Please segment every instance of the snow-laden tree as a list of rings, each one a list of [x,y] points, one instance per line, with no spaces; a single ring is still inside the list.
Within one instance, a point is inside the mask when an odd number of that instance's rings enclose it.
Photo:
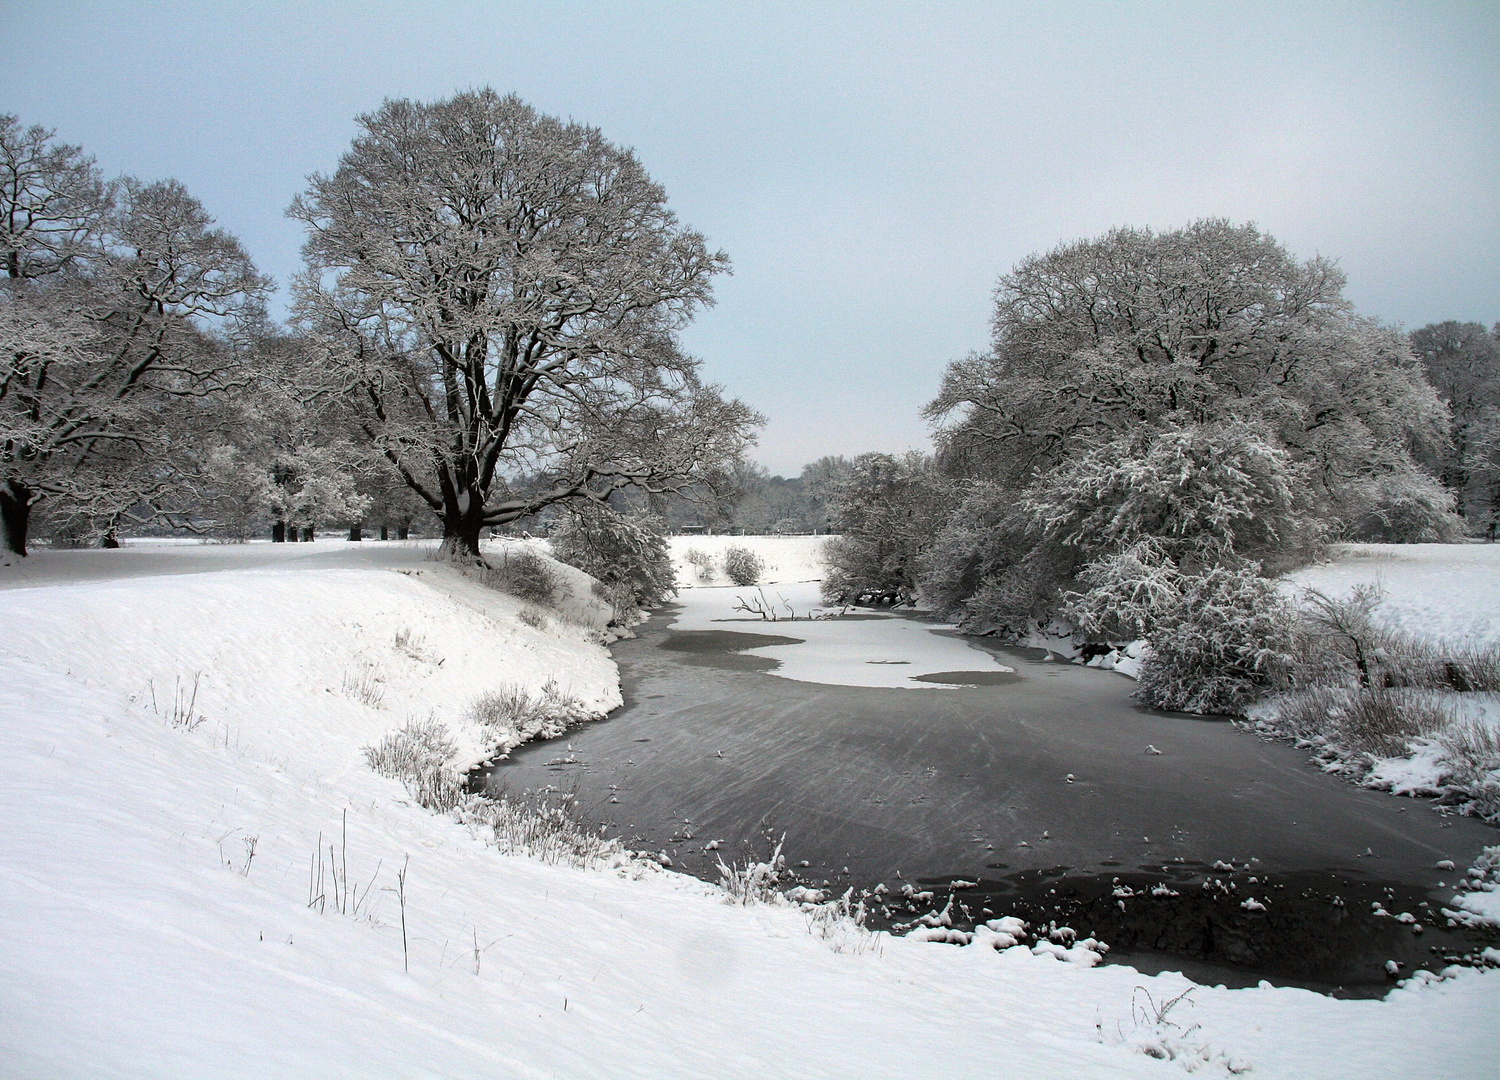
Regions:
[[[1500,472],[1489,458],[1496,415],[1500,413],[1500,325],[1488,330],[1481,324],[1450,321],[1427,325],[1411,333],[1411,346],[1423,363],[1429,380],[1453,413],[1452,440],[1435,463],[1446,486],[1456,495],[1458,512],[1486,531],[1492,530],[1500,509]]]
[[[576,500],[568,504],[549,537],[552,553],[557,560],[579,568],[598,580],[615,611],[614,622],[626,626],[636,621],[643,610],[661,605],[677,593],[670,551],[659,521],[644,515],[626,516],[605,505]]]
[[[681,490],[742,450],[758,417],[700,380],[697,363],[680,351],[675,334],[711,296],[711,278],[729,266],[724,254],[709,251],[701,234],[681,226],[633,153],[607,142],[598,130],[540,114],[517,98],[487,89],[432,103],[395,100],[358,119],[362,130],[331,176],[315,175],[289,212],[307,224],[306,271],[296,283],[296,319],[322,346],[315,367],[326,374],[323,388],[348,400],[368,441],[439,517],[450,549],[474,554],[483,527],[502,525],[571,499],[602,500],[626,486],[655,491]]]
[[[1091,559],[1147,541],[1178,563],[1198,567],[1240,562],[1247,559],[1270,560],[1305,551],[1318,536],[1318,527],[1300,501],[1301,471],[1260,424],[1230,419],[1216,424],[1195,423],[1123,434],[1100,447],[1084,452],[1042,475],[1024,494],[1021,505],[1041,536]]]
[[[23,128],[14,117],[0,117],[0,257],[6,273],[0,286],[0,549],[24,556],[34,506],[101,532],[126,519],[177,519],[185,512],[179,472],[200,432],[204,411],[195,403],[235,386],[244,356],[231,340],[241,326],[261,319],[261,301],[269,287],[234,238],[216,227],[200,205],[176,182],[103,181],[95,165],[76,147],[55,143],[45,128]]]
[[[936,473],[930,456],[911,451],[899,457],[878,452],[857,456],[831,489],[831,520],[838,535],[824,545],[828,571],[821,587],[827,601],[842,604],[906,603],[916,599],[920,555],[951,507],[948,484]]]
[[[1446,437],[1446,414],[1402,335],[1357,316],[1342,294],[1344,276],[1329,259],[1298,260],[1254,226],[1209,219],[1167,233],[1125,228],[1028,258],[1001,279],[997,290],[991,351],[951,364],[928,416],[944,423],[938,439],[948,467],[1020,488],[1063,461],[1145,427],[1242,420],[1259,422],[1305,471],[1305,495],[1325,519],[1348,523],[1367,511],[1383,478],[1418,473],[1413,454],[1430,454]]]

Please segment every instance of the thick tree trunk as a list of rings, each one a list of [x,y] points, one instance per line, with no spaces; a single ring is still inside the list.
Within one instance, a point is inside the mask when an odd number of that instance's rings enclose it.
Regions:
[[[302,529],[302,542],[307,543],[314,541],[314,528],[309,526]]]
[[[397,538],[400,540],[405,540],[409,539],[409,525],[404,524],[397,526]]]
[[[358,542],[362,541],[362,527],[360,523],[355,523],[349,528],[348,540],[352,542]]]
[[[380,527],[380,541],[386,541],[389,539],[389,530],[387,524],[382,524]]]
[[[287,539],[287,530],[285,521],[275,521],[272,527],[272,543],[284,543]]]
[[[0,551],[7,551],[22,557],[26,556],[26,552],[32,496],[30,489],[16,481],[0,482]]]
[[[482,499],[472,498],[466,510],[446,512],[443,517],[443,547],[450,557],[462,559],[476,559],[480,557],[479,545],[480,535],[484,527]]]

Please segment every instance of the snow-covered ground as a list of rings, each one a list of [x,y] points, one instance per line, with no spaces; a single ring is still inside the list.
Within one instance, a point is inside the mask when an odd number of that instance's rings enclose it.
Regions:
[[[1326,562],[1290,574],[1282,583],[1285,593],[1295,598],[1310,588],[1334,598],[1348,596],[1358,585],[1376,586],[1382,598],[1372,613],[1375,620],[1420,641],[1482,647],[1500,642],[1500,544],[1348,545],[1336,546]],[[1462,734],[1489,729],[1492,742],[1500,735],[1500,694],[1493,692],[1444,693],[1434,695],[1449,720],[1407,743],[1407,754],[1381,758],[1350,751],[1335,739],[1304,739],[1326,768],[1396,795],[1437,796],[1470,812],[1493,816],[1500,799],[1500,760],[1490,770],[1467,759],[1465,748],[1473,741]],[[1251,708],[1250,723],[1263,733],[1282,733],[1281,699],[1272,698]]]
[[[680,586],[711,585],[727,585],[731,583],[724,573],[724,554],[733,547],[746,548],[759,557],[763,565],[762,580],[775,583],[818,581],[824,576],[823,548],[829,537],[808,535],[788,536],[685,535],[670,538],[670,548]],[[699,562],[692,562],[695,552]]]
[[[807,931],[808,916],[795,906],[729,906],[704,883],[637,864],[591,872],[500,854],[456,821],[417,808],[401,785],[365,769],[360,749],[410,718],[436,718],[462,733],[470,699],[505,682],[538,691],[549,680],[604,709],[618,700],[613,665],[593,640],[580,593],[568,618],[549,615],[540,630],[520,621],[521,606],[430,564],[380,570],[379,548],[365,547],[354,569],[333,543],[280,565],[67,582],[69,553],[40,553],[37,570],[58,569],[51,583],[0,590],[0,1073],[3,1077],[675,1077],[824,1076],[1153,1077],[1247,1069],[1256,1077],[1492,1076],[1500,1047],[1500,973],[1467,970],[1396,989],[1383,1001],[1336,1001],[1297,989],[1197,990],[1163,1017],[1159,1012],[1190,983],[1113,966],[1089,968],[983,940],[965,947],[886,938],[845,951]]]
[[[1328,561],[1296,571],[1285,580],[1289,592],[1311,587],[1331,596],[1347,595],[1356,584],[1367,583],[1379,586],[1385,597],[1376,614],[1389,625],[1421,637],[1455,641],[1500,641],[1500,544],[1416,544],[1410,545],[1348,544],[1335,546]]]

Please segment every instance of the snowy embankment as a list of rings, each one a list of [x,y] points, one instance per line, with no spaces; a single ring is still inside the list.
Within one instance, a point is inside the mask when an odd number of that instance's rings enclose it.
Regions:
[[[603,709],[615,701],[614,667],[583,625],[551,615],[541,630],[520,621],[522,606],[433,567],[418,574],[339,569],[334,545],[291,566],[0,589],[0,987],[0,1077],[403,1076],[734,1077],[790,1074],[895,1077],[937,1067],[948,1077],[1149,1077],[1180,1074],[1165,1053],[1209,1076],[1249,1065],[1257,1077],[1490,1076],[1499,1048],[1500,976],[1470,970],[1395,990],[1385,1001],[1336,1001],[1296,989],[1198,990],[1163,1017],[1160,1008],[1190,986],[1180,975],[1144,977],[1124,967],[1085,968],[987,940],[962,948],[881,937],[873,948],[835,952],[795,906],[727,906],[708,885],[632,862],[591,872],[498,853],[468,828],[415,806],[401,785],[365,769],[361,749],[410,717],[434,716],[461,732],[469,699],[504,682],[538,691],[550,680]]]
[[[1500,813],[1500,694],[1488,690],[1433,688],[1399,682],[1387,693],[1403,702],[1406,727],[1390,729],[1383,754],[1346,737],[1308,734],[1302,714],[1320,710],[1320,698],[1304,693],[1301,701],[1275,696],[1251,709],[1249,725],[1264,733],[1294,738],[1316,752],[1323,767],[1369,786],[1399,795],[1435,796],[1466,812],[1492,817]],[[1370,613],[1374,627],[1420,646],[1432,645],[1436,655],[1480,656],[1500,644],[1500,544],[1388,545],[1353,544],[1336,547],[1330,560],[1288,575],[1283,591],[1307,605],[1307,590],[1339,601],[1363,587],[1379,598]],[[1327,711],[1342,715],[1343,703],[1336,693],[1327,695]],[[1377,640],[1372,663],[1399,663],[1385,655]],[[1336,716],[1327,717],[1331,728],[1338,728]]]

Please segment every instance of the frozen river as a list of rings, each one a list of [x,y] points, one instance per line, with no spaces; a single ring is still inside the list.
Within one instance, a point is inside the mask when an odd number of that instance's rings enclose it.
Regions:
[[[1131,702],[1132,682],[1118,675],[1045,659],[1039,651],[989,648],[918,620],[748,623],[723,603],[706,608],[709,590],[688,590],[684,607],[663,612],[614,650],[623,676],[627,704],[608,720],[522,751],[494,772],[492,783],[511,791],[551,785],[574,792],[590,816],[641,848],[666,852],[675,865],[712,878],[717,860],[764,856],[773,837],[805,878],[839,887],[962,880],[980,883],[959,896],[968,906],[1038,911],[1055,897],[1071,896],[1073,921],[1087,919],[1109,939],[1172,956],[1244,963],[1253,974],[1282,970],[1311,985],[1380,980],[1379,966],[1392,954],[1417,963],[1436,940],[1345,914],[1378,900],[1432,919],[1453,871],[1436,869],[1440,861],[1466,867],[1496,831],[1470,819],[1443,817],[1424,803],[1352,787],[1313,768],[1304,753],[1239,732],[1223,719],[1153,712]],[[1291,968],[1268,962],[1278,933],[1325,943]],[[1121,906],[1117,891],[1147,895],[1154,885],[1163,895]],[[1222,919],[1200,909],[1205,895],[1224,900]],[[986,685],[939,685],[911,676],[938,677]],[[1258,893],[1265,913],[1241,906]],[[836,685],[818,677],[881,685]]]

